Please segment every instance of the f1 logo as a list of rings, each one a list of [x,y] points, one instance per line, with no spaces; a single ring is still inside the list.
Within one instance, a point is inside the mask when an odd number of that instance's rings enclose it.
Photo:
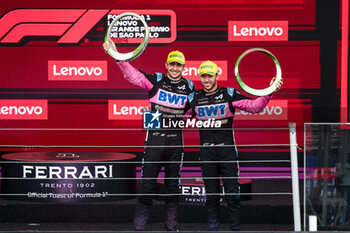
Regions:
[[[157,112],[144,112],[143,119],[143,128],[146,129],[160,129],[161,127],[161,112],[160,114],[158,110]]]
[[[108,10],[65,9],[18,9],[9,12],[0,19],[0,43],[19,43],[21,39],[27,36],[62,36],[58,41],[58,43],[78,43],[101,19],[104,16],[110,11]]]
[[[96,33],[100,34],[102,28],[104,30],[112,18],[127,11],[124,10],[94,9],[14,9],[0,16],[0,45],[7,44],[24,44],[28,41],[30,41],[32,36],[36,40],[42,40],[47,41],[47,37],[54,37],[59,38],[57,44],[68,44],[73,45],[81,43],[86,39],[92,38],[103,41],[103,37],[98,34],[96,38]],[[170,10],[134,10],[132,11],[147,18],[148,23],[159,25],[159,28],[165,27],[171,30],[168,32],[160,32],[156,31],[154,35],[150,34],[149,43],[173,43],[176,39],[176,15],[174,11]],[[123,43],[141,43],[142,39],[134,35],[125,39],[124,33],[113,33],[113,39],[122,39]],[[134,30],[143,30],[133,25],[126,25]]]

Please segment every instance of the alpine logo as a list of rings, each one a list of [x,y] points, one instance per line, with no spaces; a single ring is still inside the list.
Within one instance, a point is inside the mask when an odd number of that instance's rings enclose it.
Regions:
[[[228,26],[228,37],[229,41],[288,41],[288,21],[229,21]]]
[[[48,61],[48,80],[63,81],[72,81],[76,80],[81,81],[107,81],[107,61]]]
[[[221,99],[223,98],[223,94],[219,94],[221,95],[215,97],[215,99],[218,99],[216,100]]]
[[[185,90],[186,86],[184,85],[182,86],[178,86],[178,89],[181,90]]]

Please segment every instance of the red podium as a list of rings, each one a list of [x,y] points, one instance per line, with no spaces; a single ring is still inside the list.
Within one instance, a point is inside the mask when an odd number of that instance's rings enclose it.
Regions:
[[[111,152],[76,151],[64,152],[43,152],[34,152],[12,153],[3,155],[1,163],[2,171],[2,197],[9,199],[28,201],[53,202],[93,202],[122,200],[135,197],[127,194],[136,194],[136,172],[134,160],[136,156],[132,154]]]

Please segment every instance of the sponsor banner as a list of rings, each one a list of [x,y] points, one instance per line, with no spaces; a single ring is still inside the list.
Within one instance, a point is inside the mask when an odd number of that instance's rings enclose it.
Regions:
[[[61,43],[65,43],[72,44],[79,43],[85,36],[88,32],[92,30],[95,26],[109,11],[105,9],[94,9],[90,10],[84,9],[15,9],[6,13],[0,20],[0,43],[20,43],[24,37],[34,37],[44,39],[50,36],[55,36],[61,38],[56,42]]]
[[[108,109],[109,120],[137,120],[144,121],[147,123],[145,119],[143,119],[143,113],[149,111],[149,100],[108,100]],[[288,100],[271,100],[261,113],[254,114],[245,112],[237,109],[235,115],[235,120],[288,120]],[[187,125],[187,121],[185,121],[184,126],[191,127],[197,126],[197,122],[194,122],[194,126],[191,120]],[[206,122],[211,126],[215,126],[216,122],[213,120]],[[171,126],[176,127],[180,125],[174,126],[172,122],[168,121],[166,126]]]
[[[109,100],[108,103],[108,119],[111,120],[140,120],[140,122],[143,118],[143,114],[145,111],[149,111],[149,100]]]
[[[195,185],[181,185],[179,186],[181,194],[180,198],[179,199],[180,202],[191,203],[205,203],[207,198],[204,185],[202,184],[199,184]],[[220,202],[223,202],[224,191],[223,186],[220,186]]]
[[[11,100],[7,99],[9,100],[0,100],[0,120],[47,120],[48,118],[48,104],[47,100]]]
[[[174,11],[170,10],[113,10],[108,13],[107,18],[107,28],[116,16],[123,13],[127,12],[131,12],[139,14],[143,17],[147,24],[149,28],[150,32],[150,36],[149,43],[171,43],[175,41],[177,36],[177,28],[176,15]],[[127,16],[118,21],[117,24],[112,30],[111,33],[111,37],[115,42],[120,43],[140,43],[144,37],[145,29],[141,21],[137,20],[132,16]]]
[[[175,12],[171,10],[119,10],[97,9],[15,9],[8,12],[0,17],[0,43],[6,43],[16,44],[20,43],[26,36],[29,41],[33,38],[44,40],[49,36],[59,37],[57,43],[62,44],[76,44],[81,43],[84,38],[96,38],[96,33],[100,33],[98,27],[96,27],[103,18],[107,18],[104,25],[104,32],[115,16],[125,12],[133,12],[142,15],[150,28],[150,38],[149,43],[171,43],[175,41],[177,36],[177,21]],[[130,20],[122,19],[119,26],[112,33],[112,38],[115,38],[115,41],[121,43],[138,43],[142,41],[144,30],[139,22]]]
[[[158,109],[156,112],[144,112],[143,119],[143,128],[146,129],[161,129],[184,128],[220,128],[221,126],[221,121],[217,121],[214,119],[209,119],[202,121],[203,120],[198,120],[194,118],[191,119],[171,119],[175,117],[179,118],[180,116],[173,114],[175,115],[166,115],[162,118],[162,113],[160,113]],[[185,116],[181,115],[181,118]]]
[[[288,41],[288,21],[228,21],[228,40],[231,41]]]
[[[288,118],[288,100],[271,100],[267,106],[266,106],[262,112],[255,114],[245,112],[238,109],[236,110],[235,119],[236,120],[287,120]]]
[[[203,61],[186,61],[186,65],[182,74],[183,77],[192,81],[200,81],[198,74],[199,74],[199,67],[202,62],[205,62]],[[216,60],[212,61],[214,62],[218,65],[219,75],[219,81],[227,81],[228,74],[227,61],[222,60],[218,61],[214,61]]]
[[[62,60],[57,61],[49,60],[48,63],[48,80],[53,81],[107,81],[107,61],[69,60],[64,61]]]
[[[206,192],[202,178],[195,178],[193,179],[189,179],[181,180],[181,183],[179,185],[181,196],[180,194],[179,200],[180,202],[189,203],[205,203],[207,197]],[[239,197],[241,201],[251,200],[251,195],[248,195],[252,192],[251,185],[251,179],[239,179],[240,187],[240,193],[245,195],[240,195]],[[159,193],[164,193],[164,182],[163,177],[164,175],[161,171],[160,177],[157,181]],[[220,202],[225,201],[225,192],[222,181],[220,184]],[[188,176],[196,177],[197,176],[201,177],[201,173],[183,172],[182,177],[190,178]]]
[[[27,152],[7,154],[3,155],[2,159],[9,161],[25,161],[25,163],[6,163],[2,164],[3,172],[3,177],[11,179],[4,179],[2,185],[2,193],[7,194],[6,198],[15,200],[49,202],[83,202],[124,200],[131,197],[115,194],[131,194],[135,193],[135,164],[127,163],[122,162],[135,160],[135,155],[123,153],[105,152],[74,151],[70,152]],[[128,178],[128,180],[118,180],[119,177]],[[116,163],[116,161],[121,161],[121,163]],[[21,194],[19,197],[15,194]]]

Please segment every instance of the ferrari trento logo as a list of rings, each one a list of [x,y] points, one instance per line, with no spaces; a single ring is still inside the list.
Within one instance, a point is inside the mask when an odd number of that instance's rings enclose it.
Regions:
[[[60,37],[57,43],[78,43],[101,19],[104,16],[110,11],[107,10],[66,9],[18,9],[9,12],[0,19],[0,43],[19,43],[21,39],[27,36],[56,36]]]

